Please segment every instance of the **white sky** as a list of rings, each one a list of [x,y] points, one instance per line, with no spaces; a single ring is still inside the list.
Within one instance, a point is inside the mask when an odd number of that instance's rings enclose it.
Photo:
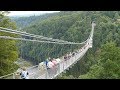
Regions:
[[[24,16],[22,15],[27,16],[29,14],[35,15],[40,14],[51,13],[56,12],[60,12],[58,11],[10,11],[10,14],[7,16],[20,16],[20,15]]]

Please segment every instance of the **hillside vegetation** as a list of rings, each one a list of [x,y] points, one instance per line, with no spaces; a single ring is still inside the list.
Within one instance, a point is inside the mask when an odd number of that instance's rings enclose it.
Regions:
[[[17,42],[13,40],[10,40],[0,39],[0,76],[8,74],[15,71],[18,67],[14,62],[17,60],[18,56],[18,47],[16,45]],[[13,23],[10,18],[6,16],[9,12],[5,11],[0,11],[0,27],[15,29],[16,29],[16,25],[14,21]],[[16,35],[8,33],[0,32],[0,36],[9,36],[16,37]]]

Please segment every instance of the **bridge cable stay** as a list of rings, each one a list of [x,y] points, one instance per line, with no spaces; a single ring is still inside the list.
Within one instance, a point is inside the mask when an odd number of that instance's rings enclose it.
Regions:
[[[37,53],[39,53],[37,56],[38,64],[36,65],[39,65],[40,61],[40,55],[41,51],[37,49],[37,51],[36,49]],[[39,47],[39,43],[36,43],[37,47]]]
[[[33,46],[33,56],[32,54],[33,58],[33,61],[35,61],[35,55],[36,57],[35,52],[35,42],[32,42]],[[35,64],[36,64],[36,63],[35,62]]]
[[[53,51],[54,46],[55,48],[55,43],[52,48],[51,46],[52,45],[48,43],[47,46],[47,54],[46,59],[50,57],[50,56]]]

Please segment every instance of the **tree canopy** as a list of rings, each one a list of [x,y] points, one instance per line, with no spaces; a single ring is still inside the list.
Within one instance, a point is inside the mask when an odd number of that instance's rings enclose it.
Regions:
[[[17,66],[18,67],[15,63],[14,65],[14,61],[16,61],[18,57],[18,50],[16,46],[16,41],[12,40],[10,40],[0,39],[0,75],[5,75],[11,73],[16,70]],[[11,22],[11,19],[6,16],[9,12],[4,11],[0,11],[0,27],[15,29],[16,29],[16,25],[15,22]],[[8,33],[2,32],[0,32],[0,36],[9,36],[16,37],[16,35]]]

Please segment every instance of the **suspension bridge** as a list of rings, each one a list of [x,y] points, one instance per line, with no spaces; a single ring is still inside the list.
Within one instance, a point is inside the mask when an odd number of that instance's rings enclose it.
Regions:
[[[7,36],[0,36],[0,39],[18,40],[31,42],[46,43],[61,44],[75,45],[79,45],[82,44],[83,46],[79,49],[77,51],[73,56],[71,56],[66,60],[64,60],[64,57],[59,57],[60,61],[52,68],[47,69],[46,67],[42,68],[41,69],[39,65],[36,65],[29,68],[27,68],[27,70],[29,73],[29,79],[53,79],[57,77],[59,75],[67,70],[69,70],[70,67],[71,69],[73,65],[83,57],[90,47],[91,48],[92,48],[93,42],[93,38],[94,28],[96,25],[93,21],[92,24],[92,28],[89,36],[88,39],[80,43],[71,42],[58,39],[55,39],[42,36],[28,33],[15,30],[4,28],[0,27],[0,31],[2,32],[6,32],[8,33],[17,34],[23,36],[29,37],[31,39],[22,38],[18,38]],[[16,74],[16,72],[6,75],[0,77],[0,79],[18,79]],[[35,38],[37,39],[34,39]],[[38,40],[39,39],[41,40]]]

